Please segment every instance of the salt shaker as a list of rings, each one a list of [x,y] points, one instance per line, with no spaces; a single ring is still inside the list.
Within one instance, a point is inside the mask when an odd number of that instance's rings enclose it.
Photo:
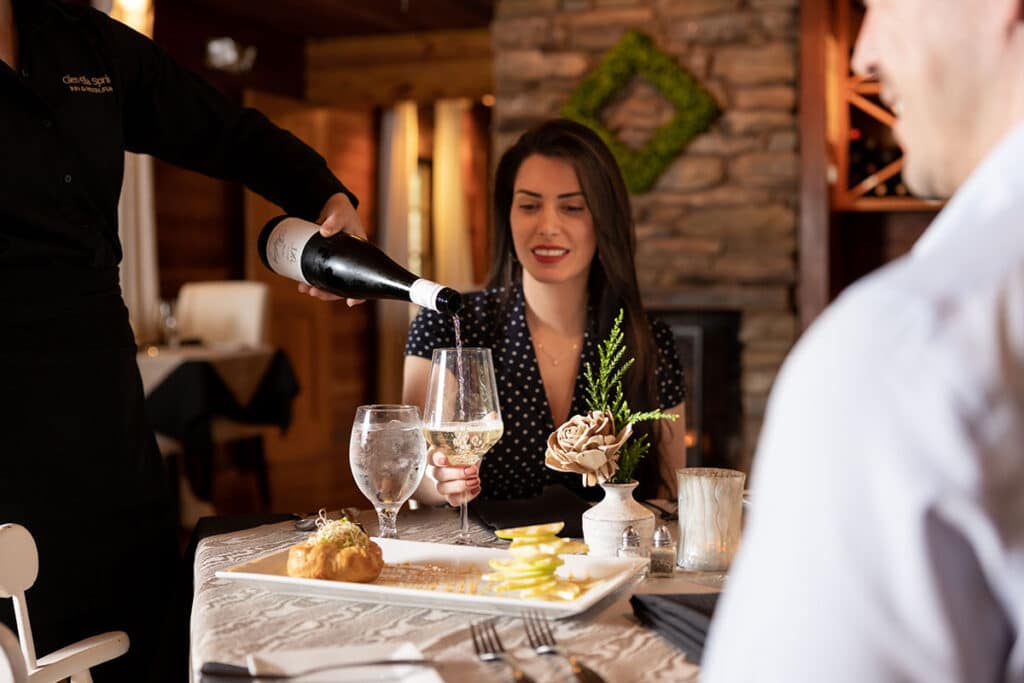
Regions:
[[[673,576],[676,560],[676,545],[673,541],[671,532],[666,525],[660,525],[653,535],[653,543],[650,553],[650,577],[669,577]]]
[[[640,538],[638,533],[633,526],[628,526],[624,531],[617,552],[617,556],[621,558],[632,558],[649,559],[650,555],[650,551],[640,545]],[[647,568],[645,567],[643,574],[647,574]]]

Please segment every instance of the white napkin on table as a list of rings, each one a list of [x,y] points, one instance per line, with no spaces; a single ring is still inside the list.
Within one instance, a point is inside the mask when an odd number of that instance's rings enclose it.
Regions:
[[[321,666],[386,659],[423,659],[423,655],[414,644],[408,642],[368,644],[353,646],[342,646],[266,652],[247,655],[247,666],[249,673],[255,676],[262,674],[290,674]],[[391,667],[376,667],[331,669],[303,676],[294,680],[311,683],[318,681],[346,682],[367,681],[400,681],[404,683],[441,683],[441,679],[434,669],[426,667],[395,666]]]

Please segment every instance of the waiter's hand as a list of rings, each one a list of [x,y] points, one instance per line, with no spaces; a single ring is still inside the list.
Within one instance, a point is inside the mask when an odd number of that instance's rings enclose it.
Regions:
[[[366,240],[366,235],[355,208],[348,196],[343,193],[336,193],[329,198],[321,212],[317,222],[321,227],[321,233],[325,238],[340,232],[346,232]],[[314,297],[327,301],[335,301],[342,298],[300,282],[298,286],[299,291]],[[363,300],[347,299],[347,305],[352,306],[363,302]]]

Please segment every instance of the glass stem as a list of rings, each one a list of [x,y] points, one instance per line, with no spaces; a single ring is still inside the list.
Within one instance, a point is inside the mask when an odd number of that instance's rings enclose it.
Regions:
[[[464,500],[460,505],[460,528],[456,540],[456,544],[470,544],[471,540],[469,527],[468,512],[468,503]]]
[[[377,508],[378,518],[378,536],[382,538],[397,538],[397,520],[398,508]]]

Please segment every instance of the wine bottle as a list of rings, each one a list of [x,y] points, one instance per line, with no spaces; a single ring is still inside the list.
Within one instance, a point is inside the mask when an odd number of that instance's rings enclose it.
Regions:
[[[361,299],[386,299],[405,300],[444,313],[455,314],[462,306],[462,296],[455,290],[414,275],[365,240],[343,232],[328,237],[322,236],[318,225],[292,216],[277,216],[265,225],[258,238],[258,253],[264,265],[276,273],[342,297]]]

